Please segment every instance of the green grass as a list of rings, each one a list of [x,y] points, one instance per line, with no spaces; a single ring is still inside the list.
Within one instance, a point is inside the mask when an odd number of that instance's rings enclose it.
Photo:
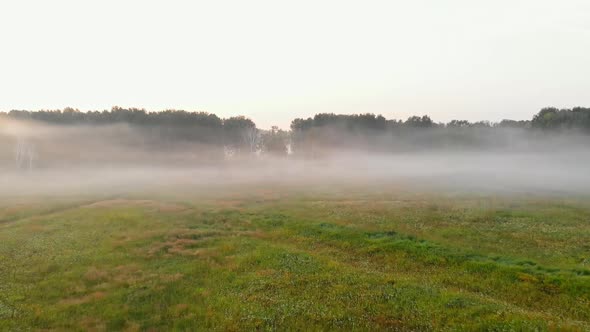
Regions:
[[[0,330],[48,329],[53,330],[254,330],[377,330],[482,330],[487,331],[590,330],[590,199],[584,198],[417,193],[357,188],[303,190],[299,188],[270,187],[234,188],[213,188],[204,193],[189,189],[140,194],[132,193],[109,197],[86,195],[51,197],[7,197],[0,202]]]

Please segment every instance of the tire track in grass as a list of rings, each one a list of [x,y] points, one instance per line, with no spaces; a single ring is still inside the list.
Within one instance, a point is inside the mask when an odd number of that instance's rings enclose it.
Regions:
[[[93,199],[85,200],[74,203],[69,204],[65,204],[58,206],[52,206],[48,208],[37,211],[31,211],[29,215],[23,216],[17,215],[1,218],[0,219],[0,228],[7,227],[18,223],[23,222],[51,217],[59,214],[78,209],[83,208],[87,206],[105,201],[109,201],[114,200],[121,199],[121,196],[109,196],[99,200]]]

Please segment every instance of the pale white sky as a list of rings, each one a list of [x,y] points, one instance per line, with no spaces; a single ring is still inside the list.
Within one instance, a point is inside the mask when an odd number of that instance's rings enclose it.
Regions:
[[[459,119],[477,120],[528,119],[543,106],[590,106],[590,0],[466,0],[348,1],[296,0],[203,1],[57,0],[0,0],[0,110],[76,107],[82,109],[110,109],[112,105],[144,107],[150,110],[170,108],[208,111],[223,117],[241,114],[251,117],[262,128],[276,124],[286,128],[294,117],[307,117],[319,112],[352,113],[367,112],[380,113],[389,118],[405,118],[414,114],[429,114],[436,121]]]

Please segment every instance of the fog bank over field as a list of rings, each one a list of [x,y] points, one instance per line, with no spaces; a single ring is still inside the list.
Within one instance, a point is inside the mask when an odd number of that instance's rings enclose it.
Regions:
[[[132,123],[80,124],[53,124],[36,120],[5,118],[0,118],[0,195],[91,193],[111,194],[161,188],[203,191],[224,186],[282,185],[306,189],[346,185],[375,188],[400,188],[406,190],[453,190],[488,193],[590,194],[590,147],[590,135],[580,130],[550,131],[511,126],[457,126],[453,125],[422,127],[390,123],[388,129],[367,128],[351,130],[350,126],[335,125],[309,127],[303,131],[295,127],[289,132],[276,129],[265,131],[256,128],[250,120],[238,117],[233,123],[227,119],[206,128],[201,124],[155,123],[136,125]]]
[[[9,195],[90,192],[113,194],[130,191],[153,190],[160,188],[205,191],[215,187],[230,186],[283,185],[300,189],[341,185],[364,186],[368,188],[397,188],[408,190],[463,190],[471,192],[482,192],[548,194],[573,193],[590,194],[590,175],[587,169],[590,154],[561,153],[552,155],[530,154],[510,154],[446,153],[433,155],[421,154],[405,154],[397,156],[341,155],[319,161],[287,160],[267,160],[240,165],[227,163],[192,167],[151,167],[143,166],[53,169],[36,170],[29,172],[3,172],[0,178],[0,195]]]

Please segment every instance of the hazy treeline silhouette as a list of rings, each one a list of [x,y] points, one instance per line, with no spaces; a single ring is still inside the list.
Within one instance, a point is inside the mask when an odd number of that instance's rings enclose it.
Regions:
[[[381,115],[375,115],[370,113],[362,114],[345,115],[341,114],[325,113],[318,114],[311,118],[304,119],[298,118],[292,121],[291,125],[291,129],[295,131],[303,131],[311,129],[315,127],[334,126],[345,128],[350,131],[375,130],[393,130],[401,128],[463,128],[467,127],[484,128],[535,128],[558,129],[578,129],[590,132],[590,108],[576,107],[572,109],[559,109],[552,107],[544,108],[530,120],[513,120],[505,119],[497,123],[493,123],[486,121],[470,122],[466,120],[453,120],[447,123],[436,123],[427,115],[421,116],[411,116],[406,121],[398,120],[388,120]]]
[[[319,156],[335,151],[349,150],[382,152],[415,151],[437,149],[527,149],[534,145],[549,149],[562,145],[580,144],[579,135],[590,134],[590,108],[578,107],[571,109],[544,108],[530,120],[506,120],[496,123],[486,121],[472,122],[464,120],[453,120],[447,123],[436,123],[428,116],[412,116],[404,121],[392,119],[370,113],[348,115],[321,113],[306,119],[294,118],[288,132],[273,126],[271,130],[260,130],[250,118],[239,116],[223,119],[212,113],[175,110],[149,112],[143,109],[114,107],[110,110],[82,112],[76,109],[29,111],[14,110],[0,114],[0,119],[11,121],[9,125],[3,124],[0,132],[2,160],[12,160],[15,152],[18,165],[31,164],[51,159],[65,161],[73,158],[92,163],[111,158],[121,161],[139,161],[154,164],[181,159],[186,162],[246,157],[262,154],[279,156],[291,153],[296,156]],[[26,124],[27,130],[8,134],[7,127],[15,127],[15,123]],[[564,134],[569,141],[563,141]]]
[[[142,127],[150,130],[155,129],[154,134],[159,135],[161,139],[170,139],[195,141],[210,144],[232,144],[235,135],[227,133],[228,142],[224,142],[224,121],[216,115],[204,112],[190,112],[175,110],[167,110],[160,112],[148,112],[144,109],[132,108],[127,109],[114,106],[110,111],[94,111],[82,112],[76,109],[68,108],[61,110],[45,110],[35,111],[13,110],[7,113],[8,118],[38,121],[60,125],[97,125],[128,124],[137,128]],[[252,121],[243,117],[226,119],[227,127],[234,130],[256,126]]]
[[[533,117],[531,124],[534,128],[553,129],[579,129],[590,133],[590,108],[576,107],[572,109],[559,109],[552,107],[543,109]]]
[[[590,134],[590,108],[577,107],[573,109],[544,108],[530,120],[503,120],[497,123],[486,121],[470,122],[466,120],[453,120],[447,123],[436,123],[428,116],[411,116],[406,121],[398,120],[389,120],[380,115],[366,114],[345,115],[320,113],[311,118],[304,119],[298,118],[291,122],[292,150],[312,154],[317,150],[325,148],[335,149],[360,148],[380,151],[399,150],[412,150],[428,148],[498,148],[517,147],[523,144],[527,145],[537,139],[549,136],[549,132],[562,135],[578,135],[582,133]]]
[[[203,112],[189,112],[181,110],[167,110],[160,112],[149,112],[143,109],[114,107],[110,110],[82,112],[76,109],[30,111],[22,110],[13,110],[7,113],[0,113],[0,162],[8,164],[16,163],[17,168],[68,164],[141,163],[145,165],[155,165],[179,163],[183,165],[232,158],[242,158],[254,156],[263,153],[273,155],[287,155],[289,140],[289,133],[274,127],[270,130],[260,130],[252,120],[240,115],[223,119],[214,114]]]

